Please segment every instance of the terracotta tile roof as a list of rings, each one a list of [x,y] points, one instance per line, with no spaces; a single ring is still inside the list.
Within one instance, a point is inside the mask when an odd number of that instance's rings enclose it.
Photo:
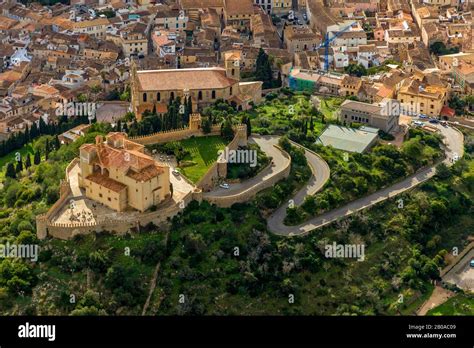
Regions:
[[[346,75],[344,77],[342,81],[342,85],[348,85],[351,87],[356,88],[356,87],[361,85],[362,81],[362,79],[354,76]]]
[[[379,87],[377,95],[383,98],[387,98],[391,96],[393,94],[393,90],[386,86],[383,85]]]
[[[440,116],[454,117],[455,115],[455,110],[445,105],[446,106],[443,106],[440,112]]]
[[[106,18],[99,18],[92,20],[84,21],[73,23],[73,27],[74,29],[85,28],[96,26],[108,25],[110,23],[108,19]]]
[[[136,171],[132,169],[130,169],[126,175],[131,178],[138,181],[147,181],[163,173],[164,173],[164,168],[159,166],[155,164],[156,165],[149,166],[144,169],[140,171]]]
[[[247,15],[252,14],[254,13],[253,2],[252,0],[226,0],[226,11],[227,15]]]
[[[180,4],[182,9],[195,9],[199,8],[201,9],[215,7],[219,7],[223,8],[225,7],[224,0],[180,0]]]
[[[104,175],[98,173],[94,173],[86,177],[86,179],[91,181],[108,189],[118,193],[127,188],[127,186]]]
[[[212,68],[178,69],[151,70],[149,71],[138,71],[137,75],[140,91],[156,91],[179,90],[189,89],[190,90],[197,90],[217,88],[225,88],[231,86],[238,81],[226,77],[225,73],[225,69],[216,67]]]

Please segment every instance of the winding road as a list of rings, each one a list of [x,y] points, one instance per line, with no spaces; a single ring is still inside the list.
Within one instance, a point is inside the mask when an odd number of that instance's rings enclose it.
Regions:
[[[290,204],[299,205],[303,203],[306,196],[313,195],[323,188],[330,177],[330,170],[328,165],[319,155],[297,143],[291,143],[305,150],[305,156],[313,174],[305,186],[296,193],[288,202],[277,209],[267,220],[267,226],[270,231],[278,235],[289,236],[302,235],[359,211],[367,208],[411,189],[433,177],[436,172],[436,165],[423,169],[399,182],[366,196],[350,202],[343,206],[314,217],[298,225],[288,226],[284,224],[287,209]],[[290,159],[277,147],[279,136],[264,136],[254,135],[249,140],[257,144],[267,155],[272,157],[274,163],[268,166],[256,176],[243,182],[231,185],[229,189],[217,188],[204,194],[204,198],[212,202],[215,199],[235,196],[251,190],[256,191],[268,180],[284,171],[289,164]],[[431,124],[429,125],[437,128],[444,137],[444,144],[446,156],[445,163],[450,166],[454,157],[462,158],[464,150],[463,136],[461,132],[454,128]]]
[[[255,188],[287,168],[291,161],[289,157],[286,155],[277,147],[279,138],[278,136],[266,136],[254,135],[249,138],[249,142],[257,144],[263,152],[265,152],[267,156],[272,157],[273,163],[265,168],[254,177],[243,182],[230,185],[230,188],[226,189],[218,187],[209,192],[205,193],[203,196],[204,199],[208,199],[238,195],[246,192]]]
[[[332,210],[310,219],[296,226],[286,226],[283,222],[286,215],[286,211],[288,204],[282,206],[274,212],[268,220],[267,225],[270,231],[276,234],[285,236],[302,235],[331,223],[339,219],[347,216],[402,193],[418,185],[434,176],[436,172],[436,165],[433,165],[391,186],[378,191],[368,196],[353,201],[339,208]],[[323,165],[318,161],[312,160],[311,151],[303,147],[310,166],[313,172],[313,176],[309,181],[308,185],[296,194],[293,199],[294,204],[298,205],[302,203],[306,195],[314,194],[322,188],[326,180],[329,179],[329,167]],[[447,165],[452,165],[452,160],[454,156],[462,157],[464,150],[463,136],[461,132],[454,128],[431,124],[429,125],[437,127],[444,136],[444,141],[446,157],[444,161]],[[301,147],[303,146],[293,143]]]

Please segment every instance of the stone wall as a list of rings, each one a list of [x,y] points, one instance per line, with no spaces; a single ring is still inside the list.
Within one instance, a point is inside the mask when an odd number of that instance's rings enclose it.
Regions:
[[[71,196],[71,191],[69,183],[66,181],[62,181],[60,185],[60,196],[58,200],[53,204],[45,214],[38,215],[36,218],[36,223],[37,235],[38,239],[42,239],[46,238],[47,234],[47,230],[51,217],[55,215],[57,212],[63,205]]]
[[[160,144],[168,142],[176,141],[184,139],[189,138],[194,135],[194,136],[198,136],[202,134],[201,130],[195,131],[188,128],[182,128],[182,129],[166,131],[150,134],[151,135],[132,137],[128,139],[132,141],[144,145]]]
[[[291,167],[291,157],[284,151],[278,146],[274,145],[283,153],[283,155],[289,159],[288,165],[281,171],[268,180],[262,182],[240,193],[230,196],[208,196],[204,195],[203,198],[205,200],[220,207],[229,207],[236,203],[241,203],[246,202],[254,198],[258,192],[270,187],[274,186],[277,182],[288,177],[290,173]]]
[[[57,212],[72,196],[71,188],[67,179],[70,171],[80,159],[76,158],[66,167],[66,180],[61,182],[60,197],[46,213],[38,216],[36,220],[37,226],[37,235],[38,239],[44,239],[48,236],[61,239],[70,239],[77,235],[106,231],[117,234],[123,234],[134,228],[139,228],[151,223],[161,227],[169,226],[168,220],[177,214],[193,200],[202,201],[203,197],[202,191],[212,188],[220,178],[226,176],[227,163],[223,162],[215,162],[196,186],[198,188],[193,192],[189,192],[183,199],[184,204],[173,204],[153,212],[142,213],[135,221],[112,220],[108,219],[92,223],[52,223],[52,218]],[[201,130],[191,130],[187,128],[179,130],[158,133],[147,136],[130,138],[130,140],[144,145],[183,139],[192,136],[215,135],[220,134],[220,126],[213,126],[210,134],[203,134]],[[216,204],[220,206],[227,206],[250,199],[259,191],[272,185],[283,177],[287,177],[289,173],[289,166],[288,173],[282,172],[268,181],[243,193],[220,200],[216,198]],[[227,145],[229,149],[235,150],[240,146],[247,146],[246,125],[236,125],[234,129],[235,135],[233,140]]]
[[[200,180],[196,184],[196,186],[204,191],[208,191],[212,189],[221,178],[225,178],[227,175],[227,163],[223,162],[216,161],[208,170]],[[235,134],[233,139],[226,147],[230,150],[236,150],[240,146],[247,146],[247,130],[246,125],[239,124],[234,127],[234,132]],[[220,126],[214,126],[214,128],[218,127],[220,133]]]
[[[119,235],[127,233],[130,229],[135,228],[140,229],[141,226],[145,226],[151,223],[162,228],[168,227],[170,219],[181,211],[193,200],[201,201],[201,191],[190,192],[182,199],[183,205],[171,205],[153,212],[147,212],[139,215],[137,219],[133,221],[127,221],[112,219],[103,219],[102,221],[90,223],[52,223],[45,215],[37,217],[37,231],[39,231],[38,222],[42,227],[42,235],[37,237],[44,240],[47,236],[51,237],[66,240],[70,239],[77,235],[84,235],[92,233],[105,231]]]
[[[69,173],[75,165],[79,163],[80,161],[78,157],[75,157],[68,165],[66,168],[65,172],[66,172],[65,180],[68,181],[69,181]]]

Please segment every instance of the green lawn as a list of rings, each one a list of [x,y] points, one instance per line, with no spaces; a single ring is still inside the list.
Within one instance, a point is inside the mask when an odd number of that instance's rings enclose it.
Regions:
[[[226,145],[224,139],[219,136],[208,136],[204,137],[196,137],[179,141],[178,143],[191,153],[185,157],[182,163],[192,162],[192,165],[188,166],[181,165],[180,169],[183,174],[194,183],[198,182],[217,159],[218,151],[224,149]]]
[[[21,149],[10,152],[7,156],[0,157],[0,180],[4,178],[6,167],[6,165],[10,162],[15,162],[16,164],[16,154],[18,151],[21,155],[24,164],[24,156],[28,153],[31,155],[35,154],[34,153],[32,143],[31,143],[24,145]],[[33,161],[33,158],[31,158],[31,161]]]
[[[474,296],[461,293],[451,298],[446,302],[428,311],[427,315],[439,316],[442,315],[474,315]]]

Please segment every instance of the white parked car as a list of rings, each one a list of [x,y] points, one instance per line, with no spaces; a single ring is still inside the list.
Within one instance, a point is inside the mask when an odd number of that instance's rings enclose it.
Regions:
[[[218,186],[224,189],[229,189],[230,187],[230,185],[226,183],[223,183]]]
[[[178,176],[180,175],[180,171],[178,169],[174,169],[172,172],[173,175]]]

